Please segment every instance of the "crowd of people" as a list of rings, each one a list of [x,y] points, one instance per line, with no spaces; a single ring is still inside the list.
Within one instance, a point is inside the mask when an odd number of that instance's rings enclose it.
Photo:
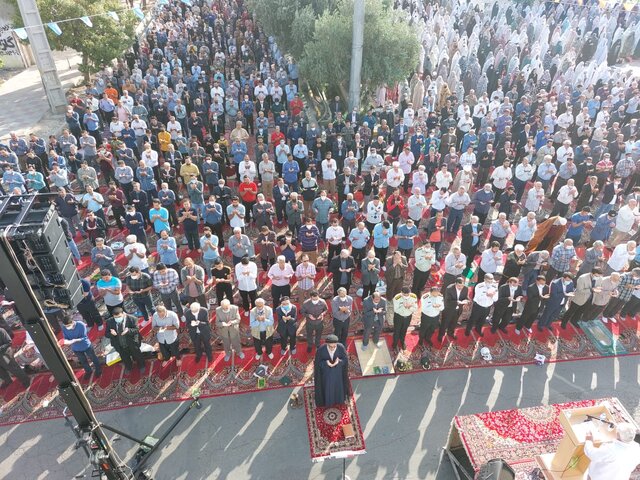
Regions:
[[[363,329],[362,350],[380,345],[383,328],[393,328],[392,348],[404,349],[412,319],[419,316],[419,344],[438,347],[457,338],[456,328],[466,319],[465,335],[497,334],[513,322],[516,334],[551,331],[553,322],[579,329],[581,321],[615,322],[621,317],[637,315],[640,304],[640,248],[636,245],[640,194],[640,144],[638,140],[640,93],[636,76],[606,64],[635,53],[635,13],[542,2],[520,9],[500,0],[483,9],[455,7],[451,11],[418,2],[401,4],[422,28],[423,53],[417,73],[396,88],[381,87],[370,105],[351,111],[339,96],[329,102],[330,121],[318,125],[300,97],[299,70],[247,11],[241,0],[163,6],[148,32],[122,59],[99,72],[84,93],[71,97],[62,135],[20,137],[14,134],[0,149],[4,193],[51,192],[74,258],[100,271],[98,282],[83,281],[84,297],[76,309],[83,321],[66,314],[55,324],[90,378],[102,371],[87,334],[94,326],[109,338],[127,371],[145,368],[140,329],[151,323],[162,361],[180,363],[179,332],[187,329],[197,361],[212,360],[212,341],[221,337],[226,361],[243,356],[240,324],[248,322],[257,360],[274,359],[273,344],[279,342],[282,355],[296,355],[299,333],[309,353],[318,347],[327,326],[344,346],[355,329]],[[113,225],[126,234],[122,255],[110,245]],[[0,370],[6,383],[18,370],[13,366]],[[79,240],[90,241],[90,252],[79,252]],[[330,279],[330,287],[320,288],[322,278]]]

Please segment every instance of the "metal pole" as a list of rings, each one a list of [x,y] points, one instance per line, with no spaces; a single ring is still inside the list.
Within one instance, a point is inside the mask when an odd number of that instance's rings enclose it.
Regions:
[[[360,108],[361,78],[363,43],[365,15],[365,0],[354,0],[353,30],[352,43],[352,51],[350,75],[349,98],[349,105],[350,111],[354,108]]]
[[[56,66],[37,5],[35,0],[17,0],[18,5],[39,72],[41,76],[42,82],[51,110],[55,113],[62,113],[66,107],[67,103],[65,94],[57,72]]]
[[[30,285],[26,275],[12,248],[5,231],[0,236],[0,277],[5,285],[9,286],[16,308],[20,315],[22,323],[31,336],[43,359],[59,386],[59,392],[78,424],[78,428],[97,446],[96,467],[110,480],[130,480],[134,478],[125,472],[126,467],[119,462],[104,432],[101,428],[81,387],[78,383],[74,373],[62,350]]]

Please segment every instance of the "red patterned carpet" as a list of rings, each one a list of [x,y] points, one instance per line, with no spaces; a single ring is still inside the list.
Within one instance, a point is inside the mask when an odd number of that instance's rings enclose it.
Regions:
[[[83,373],[81,369],[76,370],[76,374],[95,410],[99,411],[189,398],[193,390],[198,389],[202,397],[208,397],[261,390],[253,373],[258,364],[253,358],[253,350],[247,346],[245,359],[238,363],[224,362],[224,352],[215,351],[212,364],[207,364],[206,358],[196,365],[193,354],[184,355],[181,367],[177,368],[173,362],[162,368],[159,362],[154,360],[148,362],[145,374],[141,375],[136,371],[129,376],[124,376],[123,367],[119,364],[105,368],[102,377],[88,382],[81,380]],[[543,353],[549,362],[601,358],[597,350],[584,334],[571,329],[563,330],[554,325],[554,336],[534,330],[534,334],[517,336],[510,325],[508,335],[501,333],[491,334],[487,326],[484,330],[484,338],[465,337],[461,327],[456,331],[458,339],[452,343],[448,340],[426,349],[417,345],[417,332],[410,332],[407,337],[407,350],[403,354],[411,367],[401,374],[424,373],[420,360],[424,354],[430,358],[431,370],[507,366],[533,364],[535,353]],[[0,391],[0,425],[60,417],[65,406],[57,392],[56,385],[46,372],[35,375],[31,386],[26,392],[19,382],[15,382],[7,389]],[[274,346],[275,359],[265,362],[270,368],[263,388],[280,388],[306,384],[312,376],[312,356],[305,352],[306,344],[301,343],[295,357],[280,357],[279,346]],[[609,327],[620,339],[629,354],[640,354],[640,337],[636,320],[625,320]],[[363,378],[354,343],[354,338],[350,337],[347,347],[350,359],[350,379]],[[483,360],[479,350],[484,346],[490,348],[493,358],[490,362]],[[357,328],[361,327],[359,313],[352,323]],[[143,331],[147,341],[151,341],[148,325]],[[392,336],[386,333],[383,338],[390,345]],[[188,339],[183,335],[181,345],[188,346]],[[95,328],[91,333],[92,337],[98,334]]]
[[[454,434],[457,433],[475,472],[486,462],[495,458],[502,458],[515,470],[518,478],[528,478],[533,469],[537,466],[534,460],[537,455],[554,452],[564,434],[559,418],[560,411],[566,409],[586,407],[608,402],[616,422],[633,420],[626,410],[615,397],[602,399],[588,400],[528,408],[484,413],[455,417],[453,422]],[[640,477],[640,471],[636,470],[633,479]]]
[[[316,407],[314,398],[315,392],[314,387],[308,386],[303,389],[306,419],[309,438],[311,459],[315,461],[321,461],[331,458],[342,458],[346,456],[352,456],[366,453],[364,439],[354,399],[351,395],[347,404],[330,407]],[[346,439],[343,432],[343,425],[352,424],[355,437]]]

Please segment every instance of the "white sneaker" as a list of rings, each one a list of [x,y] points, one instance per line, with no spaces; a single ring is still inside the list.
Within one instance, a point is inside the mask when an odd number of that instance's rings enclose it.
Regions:
[[[521,333],[519,329],[515,329],[515,333],[518,335],[522,334]]]
[[[273,359],[274,358],[274,354],[272,353],[271,352],[268,356],[269,359]]]
[[[602,322],[605,324],[609,323],[608,322],[608,318],[606,317],[602,317]]]
[[[362,345],[361,349],[362,351],[366,351],[368,347],[367,345]]]
[[[610,320],[612,324],[616,324],[617,322],[616,318],[615,317],[611,317],[609,320]]]
[[[243,315],[246,317],[250,316],[249,315],[249,312],[247,311],[245,311]]]
[[[245,354],[242,352],[241,351],[238,355],[241,360],[245,358]]]
[[[526,328],[527,332],[530,334],[534,333],[532,332],[534,331],[530,328]]]
[[[256,354],[255,356],[255,360],[259,360],[261,359],[261,355],[260,354]]]
[[[181,316],[181,321],[182,323],[186,323],[186,316],[184,315]]]
[[[98,331],[103,331],[104,329],[104,325],[100,325],[99,327],[98,325]]]

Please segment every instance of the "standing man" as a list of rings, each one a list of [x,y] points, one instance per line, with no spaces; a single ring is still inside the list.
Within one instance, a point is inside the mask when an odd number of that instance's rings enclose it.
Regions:
[[[320,341],[324,325],[324,316],[328,309],[326,301],[320,297],[317,290],[312,290],[310,294],[310,298],[303,303],[301,309],[301,315],[305,316],[306,329],[307,353],[311,353],[313,347],[315,344],[316,349],[320,347]]]
[[[266,349],[266,353],[269,359],[275,358],[272,352],[274,325],[274,320],[273,311],[271,307],[265,305],[265,300],[258,297],[255,301],[255,307],[250,312],[250,325],[256,353],[255,360],[261,360],[263,353],[263,348]]]
[[[468,288],[464,284],[464,278],[458,277],[455,282],[446,287],[444,295],[444,307],[437,341],[442,342],[444,337],[445,332],[454,340],[456,340],[455,330],[459,318],[465,305],[467,305],[470,301],[468,297]]]
[[[172,357],[176,357],[176,366],[181,367],[181,357],[179,348],[178,331],[180,327],[180,323],[178,317],[175,312],[169,310],[163,305],[158,305],[152,319],[152,328],[158,342],[162,359],[162,367],[166,366]]]
[[[393,297],[393,303],[394,317],[393,326],[394,330],[392,348],[395,349],[399,342],[402,350],[406,350],[405,337],[413,315],[418,309],[418,299],[416,295],[412,293],[409,287],[402,287],[402,291]]]
[[[135,359],[142,374],[145,370],[145,361],[140,349],[141,341],[141,336],[137,324],[137,319],[133,316],[128,314],[120,307],[115,307],[111,312],[113,316],[107,320],[105,336],[110,339],[111,344],[119,354],[125,367],[125,375],[130,373]]]
[[[232,355],[236,352],[241,360],[245,358],[240,340],[239,326],[241,319],[238,307],[231,304],[230,300],[226,298],[220,301],[220,305],[216,310],[216,325],[218,333],[222,339],[225,354],[224,361],[229,361]]]
[[[0,379],[3,381],[0,384],[0,389],[4,388],[10,385],[12,382],[11,374],[17,378],[22,383],[25,388],[29,388],[31,381],[30,377],[25,372],[16,361],[14,357],[14,352],[12,346],[12,340],[6,330],[0,327]]]
[[[84,380],[89,380],[94,372],[97,379],[101,376],[102,372],[100,361],[96,355],[88,336],[87,326],[82,322],[74,321],[70,316],[65,316],[63,320],[63,341],[64,345],[70,345],[72,350],[85,371]],[[93,371],[88,361],[87,357],[89,357],[93,363]]]
[[[546,301],[550,296],[549,286],[546,285],[546,279],[544,275],[538,275],[535,280],[535,282],[530,284],[527,288],[527,299],[525,303],[523,311],[516,325],[515,333],[519,336],[523,327],[527,329],[528,333],[533,333],[531,327],[544,306]]]
[[[433,334],[440,324],[440,315],[444,308],[444,298],[438,287],[431,287],[430,292],[424,294],[421,298],[421,320],[419,334],[419,345],[425,343],[429,346],[433,346],[432,340]]]
[[[277,308],[280,303],[281,297],[289,297],[291,294],[291,287],[290,285],[291,279],[295,274],[291,264],[287,263],[286,258],[282,255],[278,255],[276,264],[272,265],[267,274],[272,283],[272,290],[273,306]]]
[[[281,348],[281,355],[284,356],[289,348],[290,355],[294,355],[297,353],[296,346],[296,335],[298,326],[297,319],[297,307],[291,303],[290,299],[287,295],[281,298],[281,303],[276,309],[276,314],[278,322],[277,329],[280,336]]]
[[[498,290],[498,297],[496,301],[492,318],[492,322],[491,333],[496,333],[499,328],[504,333],[508,333],[506,328],[511,321],[513,314],[516,309],[517,305],[523,298],[523,292],[521,288],[518,284],[518,277],[510,277],[506,284],[501,285]]]
[[[492,305],[497,301],[498,295],[497,289],[494,280],[493,274],[487,272],[484,276],[484,281],[475,285],[472,310],[465,330],[465,336],[469,336],[474,326],[479,336],[483,337],[482,327],[491,310]]]
[[[362,350],[366,351],[368,347],[370,334],[372,336],[374,345],[378,346],[380,333],[383,328],[387,310],[387,300],[383,298],[379,292],[375,291],[363,300],[363,318],[364,330],[362,342]]]
[[[347,294],[351,286],[353,272],[356,268],[354,260],[350,255],[349,250],[343,249],[340,253],[340,255],[332,259],[329,265],[329,272],[332,273],[333,281],[334,295],[337,295],[340,287],[345,287]],[[340,337],[341,336],[337,333],[335,334]]]
[[[196,302],[203,305],[206,304],[205,291],[204,285],[205,275],[204,269],[200,266],[195,264],[194,260],[188,256],[184,261],[183,267],[180,273],[181,281],[184,287],[184,293],[188,299],[189,303]]]
[[[209,321],[209,313],[207,309],[202,307],[200,303],[196,302],[192,302],[188,310],[185,315],[187,325],[190,338],[195,348],[195,363],[200,362],[203,349],[209,362],[212,363],[211,332],[211,327]]]
[[[339,342],[346,346],[350,321],[353,310],[353,298],[348,295],[348,291],[343,287],[337,289],[337,294],[333,299],[331,304],[333,317],[334,334],[339,338]]]
[[[155,289],[160,293],[161,299],[165,307],[169,309],[174,308],[181,319],[184,315],[177,288],[180,283],[180,279],[176,269],[167,267],[164,263],[158,263],[153,274],[153,284]]]

